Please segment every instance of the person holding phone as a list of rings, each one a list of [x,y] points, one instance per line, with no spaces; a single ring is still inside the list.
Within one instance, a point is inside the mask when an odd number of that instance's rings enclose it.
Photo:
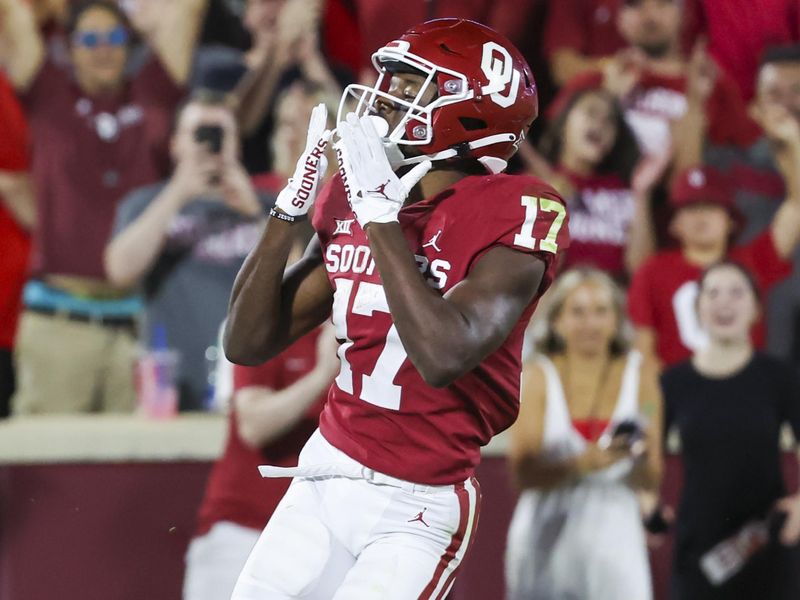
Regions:
[[[653,596],[637,491],[656,492],[661,478],[661,395],[654,365],[645,362],[639,353],[629,350],[622,292],[607,274],[593,268],[567,270],[554,284],[536,343],[537,354],[525,363],[520,416],[511,430],[510,464],[521,493],[510,527],[506,557],[507,600],[635,598],[645,600]]]
[[[179,386],[181,410],[196,410],[203,407],[208,385],[206,349],[216,344],[219,327],[226,314],[229,293],[242,262],[259,237],[273,197],[257,193],[238,156],[239,139],[234,116],[224,94],[198,90],[179,112],[171,142],[171,153],[176,167],[168,181],[135,190],[124,199],[119,208],[112,238],[105,251],[105,266],[109,280],[123,288],[141,287],[145,297],[144,343],[149,346],[154,329],[165,330],[167,346],[178,350],[181,356]]]
[[[701,326],[709,334],[709,344],[688,360],[666,371],[662,378],[665,401],[665,429],[675,428],[680,436],[684,473],[684,483],[676,523],[676,541],[671,582],[673,600],[736,600],[741,599],[786,600],[800,597],[800,561],[795,547],[800,539],[800,494],[788,495],[781,471],[780,435],[783,424],[789,423],[797,440],[800,435],[800,388],[792,368],[755,350],[749,333],[760,312],[759,290],[752,275],[737,262],[725,261],[708,268],[700,279],[696,308]],[[738,537],[745,527],[760,522],[773,529],[771,540],[758,540],[758,535],[748,538],[761,549],[751,552],[732,544],[722,561],[714,560],[719,569],[704,568],[719,543]],[[714,577],[715,570],[728,572],[722,577]]]

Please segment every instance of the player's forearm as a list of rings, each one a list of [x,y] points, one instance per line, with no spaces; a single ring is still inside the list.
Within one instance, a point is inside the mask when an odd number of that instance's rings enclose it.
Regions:
[[[257,246],[250,252],[236,278],[232,292],[224,335],[224,347],[227,358],[236,364],[251,365],[260,364],[275,354],[287,332],[286,323],[282,324],[282,283],[284,271],[293,241],[292,224],[274,218],[268,220],[267,225]]]
[[[367,230],[373,257],[380,273],[392,317],[409,358],[426,382],[437,387],[446,385],[476,366],[483,356],[475,352],[478,348],[477,337],[468,320],[460,310],[427,284],[420,272],[398,223],[380,224],[372,223]]]
[[[278,391],[268,391],[254,390],[254,401],[259,403],[248,413],[237,413],[237,424],[241,438],[253,448],[260,448],[275,441],[292,429],[304,416],[308,410],[331,385],[330,373],[315,369],[288,387]],[[236,393],[248,393],[248,387]]]
[[[5,70],[15,88],[24,90],[28,87],[45,58],[45,49],[35,21],[34,15],[28,3],[20,0],[0,0],[0,64]]]

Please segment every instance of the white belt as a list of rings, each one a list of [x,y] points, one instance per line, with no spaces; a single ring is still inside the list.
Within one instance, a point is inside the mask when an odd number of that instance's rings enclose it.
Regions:
[[[269,478],[295,477],[302,478],[342,477],[352,479],[362,479],[377,485],[387,485],[397,487],[409,492],[430,493],[449,491],[454,489],[452,485],[435,486],[415,483],[392,477],[356,463],[352,464],[340,463],[321,463],[292,467],[283,467],[264,465],[257,467],[262,477]]]

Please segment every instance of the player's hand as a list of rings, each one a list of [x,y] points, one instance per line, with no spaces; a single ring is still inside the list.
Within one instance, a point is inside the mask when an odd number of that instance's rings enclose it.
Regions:
[[[298,160],[295,172],[279,195],[275,203],[275,208],[290,216],[297,218],[305,217],[315,200],[328,163],[325,155],[325,151],[332,132],[326,128],[327,110],[323,104],[319,104],[312,111],[305,150]]]
[[[370,223],[386,223],[397,221],[397,216],[410,191],[430,169],[432,165],[431,161],[426,160],[413,167],[409,172],[399,179],[391,167],[381,140],[369,116],[359,118],[351,112],[343,122],[339,123],[337,130],[340,140],[335,146],[341,174],[350,204],[360,225],[364,228]]]
[[[800,540],[800,494],[783,498],[778,501],[775,506],[776,510],[783,512],[787,515],[787,517],[780,532],[780,541],[783,545],[790,546],[796,545]]]

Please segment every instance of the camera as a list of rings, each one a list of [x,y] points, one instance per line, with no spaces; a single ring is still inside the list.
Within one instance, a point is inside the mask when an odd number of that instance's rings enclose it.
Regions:
[[[217,125],[202,125],[195,128],[194,135],[195,142],[201,145],[206,145],[208,151],[212,154],[218,154],[221,152],[224,134],[222,127]]]

